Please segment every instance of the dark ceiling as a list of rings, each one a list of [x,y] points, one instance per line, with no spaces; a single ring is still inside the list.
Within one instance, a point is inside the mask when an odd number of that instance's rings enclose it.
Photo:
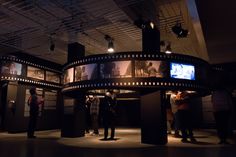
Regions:
[[[15,51],[23,51],[32,55],[43,58],[62,64],[66,63],[67,51],[67,44],[71,42],[78,42],[86,46],[86,55],[95,54],[106,53],[107,43],[104,39],[104,35],[109,35],[114,39],[116,52],[135,51],[142,51],[141,30],[134,25],[134,21],[139,17],[154,20],[159,26],[162,40],[170,42],[172,47],[173,52],[199,57],[213,63],[231,62],[236,61],[236,40],[235,36],[236,30],[236,23],[233,19],[236,14],[236,0],[227,0],[227,3],[221,0],[196,0],[197,8],[201,23],[198,18],[197,11],[193,11],[195,7],[195,0],[100,0],[19,0],[0,0],[0,56]],[[184,28],[189,29],[190,33],[187,38],[179,39],[170,29],[175,25],[177,21],[181,22]],[[55,44],[55,49],[53,53],[49,51],[50,42],[52,39]]]
[[[235,36],[236,34],[236,20],[234,19],[236,16],[236,1],[234,0],[225,0],[227,1],[219,0],[196,0],[196,3],[198,10],[205,39],[210,61],[210,63],[216,63],[235,62],[236,60],[236,40]]]

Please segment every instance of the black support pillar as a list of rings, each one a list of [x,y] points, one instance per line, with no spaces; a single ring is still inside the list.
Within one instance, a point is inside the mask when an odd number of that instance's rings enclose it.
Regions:
[[[144,27],[146,28],[142,29],[142,48],[143,52],[153,53],[160,52],[160,34],[159,30],[155,27],[154,28],[148,27]]]
[[[167,143],[167,135],[166,116],[166,112],[164,104],[164,93],[161,91],[156,91],[152,92],[149,92],[141,93],[141,142],[144,143],[150,144],[163,145]]]
[[[85,95],[82,93],[75,98],[74,99],[74,105],[73,103],[74,108],[73,113],[69,114],[63,114],[63,118],[61,134],[62,137],[80,137],[84,136],[85,126],[85,109],[84,105],[85,99]],[[82,45],[76,42],[68,44],[68,55],[67,62],[70,63],[71,63],[85,57],[85,47]]]
[[[68,114],[64,114],[63,117],[62,127],[61,132],[61,136],[64,137],[80,137],[84,136],[85,132],[85,125],[86,120],[85,119],[86,117],[85,112],[85,108],[84,104],[85,100],[85,95],[77,95],[79,96],[75,99],[74,100],[73,104],[74,108],[73,113]]]
[[[76,42],[68,44],[68,60],[67,58],[68,63],[70,63],[79,59],[83,58],[85,55],[85,47],[82,45]]]

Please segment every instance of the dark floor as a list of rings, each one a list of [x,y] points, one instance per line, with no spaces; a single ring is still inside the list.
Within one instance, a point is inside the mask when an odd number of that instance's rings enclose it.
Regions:
[[[231,145],[218,145],[218,140],[215,135],[215,132],[210,130],[199,130],[194,132],[196,138],[198,142],[194,144],[190,143],[181,143],[179,138],[175,138],[171,136],[168,137],[168,144],[164,146],[158,146],[143,144],[140,143],[140,129],[118,129],[116,135],[117,141],[101,141],[102,135],[98,136],[93,136],[88,133],[85,137],[79,138],[60,138],[60,132],[56,130],[48,131],[41,131],[36,133],[37,137],[36,139],[27,139],[25,133],[16,134],[0,133],[0,157],[107,157],[176,157],[236,157],[236,146],[233,140],[230,139]]]

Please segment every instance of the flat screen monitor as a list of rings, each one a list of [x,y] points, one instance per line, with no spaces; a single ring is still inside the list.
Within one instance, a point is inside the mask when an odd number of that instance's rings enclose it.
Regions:
[[[174,63],[170,63],[170,77],[173,78],[180,79],[195,80],[195,68],[194,66],[190,64]]]

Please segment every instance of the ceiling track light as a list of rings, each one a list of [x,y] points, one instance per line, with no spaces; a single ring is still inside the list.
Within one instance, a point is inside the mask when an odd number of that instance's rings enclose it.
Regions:
[[[165,52],[167,54],[171,54],[172,53],[171,42],[169,41],[162,41],[164,40],[160,41],[160,44],[161,52]]]
[[[171,54],[172,52],[171,43],[169,41],[166,47],[165,53],[167,54]]]
[[[105,35],[104,39],[105,37],[105,39],[108,43],[108,47],[107,51],[110,53],[113,53],[114,51],[114,45],[113,40],[109,35]]]
[[[141,18],[138,19],[134,21],[134,26],[135,24],[138,28],[143,29],[155,29],[156,27],[156,26],[153,21],[148,20],[146,21]]]
[[[109,41],[108,44],[108,52],[112,53],[113,51],[114,53],[114,46],[113,41]]]

